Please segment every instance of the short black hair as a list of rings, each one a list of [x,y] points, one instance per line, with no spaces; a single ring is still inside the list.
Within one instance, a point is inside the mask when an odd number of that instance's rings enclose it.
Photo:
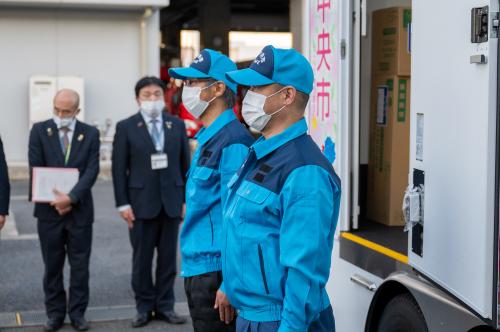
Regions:
[[[297,90],[295,99],[297,102],[297,106],[301,109],[305,110],[307,106],[309,99],[309,94],[307,94],[303,92]]]
[[[226,85],[226,88],[224,93],[222,97],[227,108],[232,108],[235,106],[236,100],[236,96],[234,92]],[[208,84],[209,85],[216,82],[219,82],[218,80],[210,78],[210,79],[207,80]],[[221,81],[220,82],[221,82],[225,84],[225,82]]]
[[[310,95],[298,90],[295,87],[296,93],[295,98],[293,103],[294,103],[299,110],[305,111],[306,108],[309,100],[310,99]],[[285,86],[280,84],[277,84],[281,87],[279,88],[282,89],[287,86]]]
[[[164,91],[166,89],[166,85],[160,78],[153,76],[145,76],[138,81],[135,86],[135,93],[136,97],[138,97],[141,89],[147,86],[151,85],[155,85],[159,87]]]

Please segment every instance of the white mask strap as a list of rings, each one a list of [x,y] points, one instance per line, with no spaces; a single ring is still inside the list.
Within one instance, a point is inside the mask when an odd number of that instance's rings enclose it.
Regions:
[[[268,96],[266,96],[266,99],[276,95],[288,87],[283,87],[283,88]]]
[[[281,108],[274,112],[268,115],[272,117],[273,116],[283,110],[286,106],[287,105],[283,105]]]
[[[200,93],[202,89],[203,90],[204,90],[212,86],[217,83],[222,82],[220,81],[216,81],[211,84],[203,88],[201,88]],[[218,97],[213,97],[211,100],[210,100],[206,102],[210,103]]]

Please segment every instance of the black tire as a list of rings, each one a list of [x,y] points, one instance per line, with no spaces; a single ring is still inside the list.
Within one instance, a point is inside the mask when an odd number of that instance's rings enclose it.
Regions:
[[[421,310],[416,302],[410,294],[402,294],[395,297],[388,302],[381,315],[377,329],[378,332],[429,332]]]

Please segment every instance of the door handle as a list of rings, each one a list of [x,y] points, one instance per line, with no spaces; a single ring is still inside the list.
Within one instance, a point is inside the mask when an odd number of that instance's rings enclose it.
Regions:
[[[483,54],[477,54],[479,55],[474,55],[470,56],[470,63],[473,64],[485,64],[487,63],[487,59],[485,55]]]
[[[377,288],[376,284],[359,275],[355,274],[356,275],[351,276],[350,280],[355,283],[363,287],[372,292],[376,290]]]

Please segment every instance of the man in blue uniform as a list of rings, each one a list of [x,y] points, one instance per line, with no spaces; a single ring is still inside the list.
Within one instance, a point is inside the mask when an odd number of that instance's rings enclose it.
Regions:
[[[186,214],[181,233],[182,274],[185,278],[185,289],[193,325],[195,331],[206,332],[234,331],[235,325],[228,316],[227,323],[221,321],[218,310],[214,307],[216,292],[222,282],[221,261],[222,208],[227,194],[227,183],[240,167],[248,152],[248,147],[253,143],[253,139],[246,128],[238,121],[232,109],[234,105],[237,85],[227,79],[225,72],[236,70],[236,66],[227,56],[209,49],[204,49],[187,68],[173,68],[169,70],[170,77],[184,80],[182,100],[188,111],[203,123],[204,128],[197,134],[198,146],[192,161],[186,186]]]
[[[224,228],[222,253],[224,282],[221,288],[227,295],[232,305],[238,309],[237,331],[299,331],[330,332],[335,330],[333,314],[325,286],[329,277],[333,239],[338,218],[341,188],[339,179],[330,163],[307,133],[307,125],[303,116],[309,96],[313,88],[313,71],[308,61],[294,49],[277,49],[271,46],[266,46],[248,69],[227,73],[228,78],[236,83],[250,87],[243,103],[242,114],[246,122],[255,129],[261,131],[263,136],[253,144],[243,165],[229,183],[229,192],[224,211]]]

